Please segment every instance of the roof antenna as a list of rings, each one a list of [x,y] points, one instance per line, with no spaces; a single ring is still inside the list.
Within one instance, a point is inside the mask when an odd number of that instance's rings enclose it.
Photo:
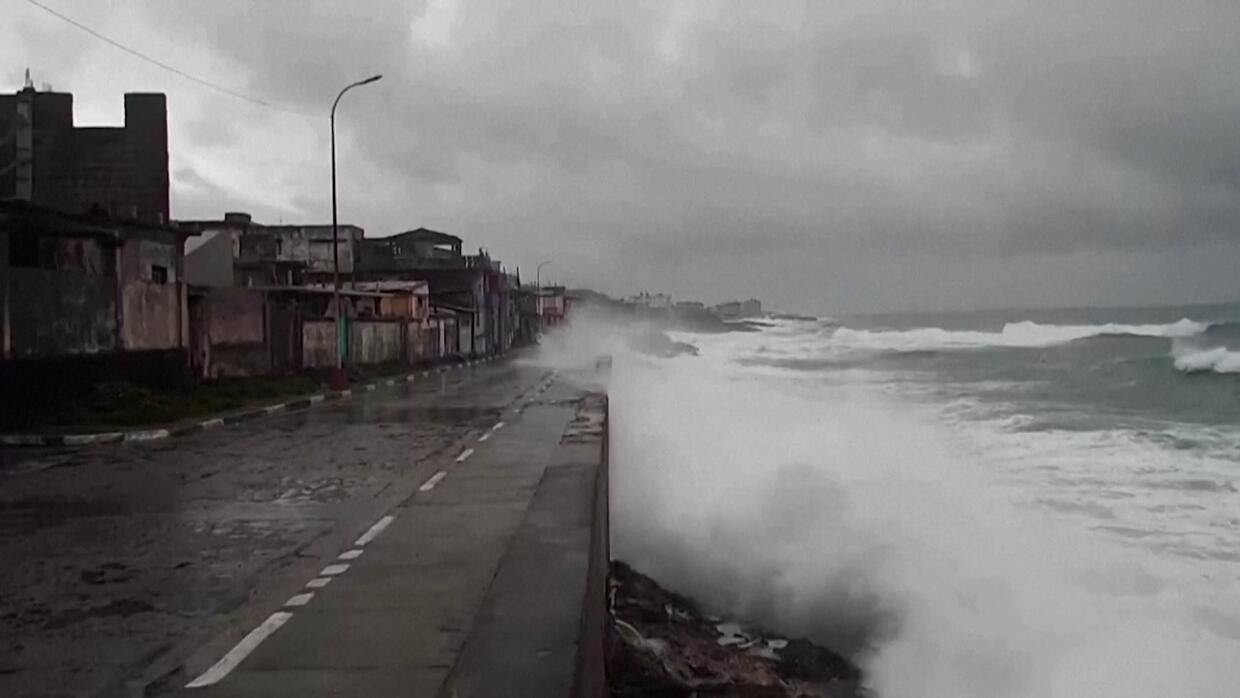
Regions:
[[[27,89],[32,89],[34,86],[31,76],[29,67],[27,66],[25,70],[25,74],[24,87]]]

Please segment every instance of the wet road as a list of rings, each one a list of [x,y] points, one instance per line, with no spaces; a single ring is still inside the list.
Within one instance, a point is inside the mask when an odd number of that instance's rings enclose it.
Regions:
[[[542,370],[503,362],[418,379],[415,383],[361,394],[351,400],[160,442],[106,446],[73,452],[0,450],[0,696],[136,695],[175,669],[200,645],[231,627],[249,622],[254,607],[301,584],[307,574],[386,510],[408,497],[439,461],[495,422],[502,411],[541,381]]]

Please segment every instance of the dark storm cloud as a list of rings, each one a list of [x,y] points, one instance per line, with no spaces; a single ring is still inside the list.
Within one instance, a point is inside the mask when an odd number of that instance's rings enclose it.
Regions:
[[[419,41],[409,27],[428,7],[415,2],[250,2],[158,3],[146,7],[157,26],[209,46],[240,67],[247,89],[305,110],[325,111],[339,85],[381,71],[386,80],[345,105],[342,127],[383,179],[409,195],[365,215],[370,234],[385,234],[428,222],[531,263],[550,248],[609,290],[662,286],[714,298],[738,286],[734,273],[707,275],[695,288],[680,288],[685,263],[781,277],[781,269],[835,268],[843,257],[889,274],[894,262],[925,270],[962,257],[1009,266],[1032,302],[1073,297],[1073,285],[1094,294],[1098,287],[1076,261],[1063,263],[1064,280],[1041,287],[1035,275],[1054,259],[1106,259],[1107,252],[1150,254],[1148,268],[1164,270],[1167,280],[1150,279],[1151,294],[1184,290],[1185,250],[1209,247],[1240,257],[1240,41],[1240,4],[1211,0],[1177,3],[1134,0],[1095,2],[821,3],[526,3],[448,2],[456,15],[439,44]],[[864,306],[882,284],[840,272],[785,282],[801,300]],[[999,281],[979,272],[975,289],[926,270],[907,289],[952,304],[980,304]]]

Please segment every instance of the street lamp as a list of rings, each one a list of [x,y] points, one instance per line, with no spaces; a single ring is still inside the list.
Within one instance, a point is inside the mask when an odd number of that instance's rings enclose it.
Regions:
[[[347,386],[347,375],[344,369],[344,359],[346,338],[345,333],[344,315],[340,300],[340,292],[341,288],[339,262],[336,165],[335,113],[338,104],[346,92],[355,87],[375,82],[381,79],[383,75],[375,75],[366,79],[349,84],[340,91],[334,101],[330,112],[331,132],[331,172],[333,255],[333,306],[336,314],[337,332],[337,356],[336,366],[330,377],[330,384],[333,389],[342,390]]]
[[[538,321],[539,331],[541,334],[542,329],[544,309],[543,306],[543,297],[540,276],[542,267],[552,262],[552,260],[545,260],[537,265],[536,270],[536,305],[538,316]]]
[[[542,267],[552,262],[552,260],[547,260],[538,264],[536,268],[536,285],[541,292],[540,273]]]

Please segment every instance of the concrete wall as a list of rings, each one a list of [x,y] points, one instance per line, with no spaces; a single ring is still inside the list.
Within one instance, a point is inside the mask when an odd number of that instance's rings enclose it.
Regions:
[[[349,324],[349,363],[361,365],[405,361],[407,357],[405,351],[405,323],[398,321],[368,320],[352,320]]]
[[[193,285],[217,287],[228,287],[234,285],[234,272],[233,268],[234,244],[230,232],[226,230],[210,230],[203,233],[199,240],[189,239],[185,248],[193,247],[184,255],[184,276],[186,282]]]
[[[169,349],[181,346],[180,332],[182,323],[181,286],[177,284],[160,284],[137,281],[124,285],[121,296],[123,305],[121,335],[121,345],[125,350]]]
[[[346,357],[346,365],[366,365],[395,362],[413,363],[420,360],[430,360],[430,356],[423,357],[412,348],[419,340],[417,326],[400,320],[364,320],[351,318],[348,323],[348,353]],[[304,320],[302,328],[302,361],[305,368],[330,368],[336,365],[336,328],[333,320]]]
[[[8,304],[10,357],[15,359],[72,354],[91,354],[115,350],[118,346],[117,339],[116,278],[88,274],[13,267],[9,272],[9,293]]]
[[[214,289],[204,301],[204,319],[206,326],[202,341],[207,344],[207,359],[204,372],[209,377],[260,375],[271,371],[270,350],[267,343],[265,297],[261,292],[238,288]]]
[[[215,290],[208,296],[207,319],[210,332],[210,337],[212,345],[227,344],[261,343],[265,340],[264,325],[264,297],[261,292],[240,288]]]
[[[162,267],[166,274],[166,283],[170,284],[180,282],[182,251],[179,245],[168,242],[134,237],[125,240],[121,252],[121,276],[126,282],[137,280],[149,282],[154,280],[154,267]]]
[[[337,338],[336,324],[335,320],[305,320],[303,324],[302,331],[303,367],[308,368],[330,368],[336,366]]]

